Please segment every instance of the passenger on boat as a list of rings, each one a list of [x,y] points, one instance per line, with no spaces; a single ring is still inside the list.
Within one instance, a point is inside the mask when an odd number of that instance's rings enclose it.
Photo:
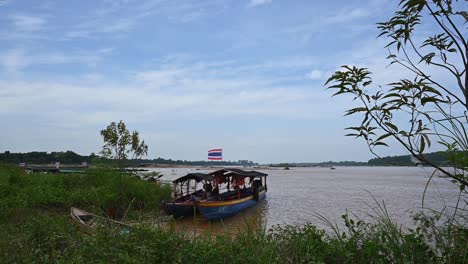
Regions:
[[[243,177],[238,177],[234,178],[232,182],[232,186],[234,189],[238,189],[242,186],[245,185],[245,178]]]
[[[218,185],[216,185],[212,192],[213,195],[219,195],[219,190]]]
[[[210,197],[212,192],[212,188],[213,189],[211,184],[206,183],[206,184],[203,185],[203,187],[205,191],[205,198],[208,197]]]
[[[261,180],[254,180],[253,185],[252,184],[253,188],[261,188],[262,187],[262,183]]]

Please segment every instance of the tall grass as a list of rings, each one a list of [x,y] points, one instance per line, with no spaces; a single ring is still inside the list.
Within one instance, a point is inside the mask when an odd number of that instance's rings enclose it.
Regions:
[[[133,210],[146,211],[159,211],[159,204],[161,200],[170,198],[171,188],[155,183],[150,183],[110,170],[97,170],[89,171],[84,174],[44,174],[38,173],[28,174],[12,165],[1,165],[0,170],[0,209],[22,208],[56,210],[68,210],[72,206],[91,210],[99,213],[111,207],[122,213],[131,205]]]
[[[101,228],[94,234],[82,233],[67,216],[69,206],[79,206],[93,209],[104,208],[123,201],[128,201],[122,207],[128,207],[131,201],[130,213],[156,210],[157,206],[154,202],[168,194],[164,187],[106,171],[90,172],[84,175],[49,175],[39,174],[27,175],[13,167],[3,167],[0,172],[0,262],[9,263],[196,263],[466,263],[468,252],[468,232],[463,225],[438,227],[439,233],[432,232],[437,220],[426,216],[418,216],[420,226],[413,230],[404,230],[391,219],[384,204],[377,202],[371,208],[373,221],[354,219],[347,214],[343,215],[344,227],[342,231],[327,218],[321,218],[333,227],[336,233],[328,233],[311,224],[303,226],[275,226],[268,230],[256,219],[246,221],[236,234],[224,233],[214,235],[209,232],[194,237],[188,232],[179,232],[169,228],[158,228],[136,227],[128,233],[112,229]],[[438,236],[439,242],[434,242],[434,236]]]
[[[81,234],[73,224],[62,216],[41,216],[31,217],[19,233],[12,233],[12,228],[8,231],[0,230],[0,258],[9,262],[59,262],[68,263],[73,262],[96,263],[465,263],[466,251],[450,257],[437,255],[435,251],[423,238],[421,234],[411,232],[407,233],[388,233],[376,227],[364,230],[360,233],[338,238],[323,231],[310,224],[302,227],[288,226],[278,226],[270,230],[256,227],[249,230],[241,229],[236,237],[226,233],[210,236],[199,236],[193,237],[189,234],[156,228],[136,228],[130,233],[117,232],[113,229],[101,229],[94,235]]]

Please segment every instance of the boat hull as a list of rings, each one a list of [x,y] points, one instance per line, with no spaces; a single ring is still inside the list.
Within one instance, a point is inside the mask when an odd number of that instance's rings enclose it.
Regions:
[[[235,200],[225,201],[203,201],[198,203],[197,207],[199,211],[206,219],[211,220],[220,219],[228,217],[236,214],[246,209],[255,205],[260,201],[266,199],[266,191],[261,191],[258,197],[258,201],[251,195],[247,197]]]
[[[194,215],[194,210],[198,210],[197,209],[193,203],[194,202],[177,203],[171,202],[169,202],[165,204],[165,209],[166,213],[171,214],[175,217],[173,218],[178,218],[186,216],[190,216]]]

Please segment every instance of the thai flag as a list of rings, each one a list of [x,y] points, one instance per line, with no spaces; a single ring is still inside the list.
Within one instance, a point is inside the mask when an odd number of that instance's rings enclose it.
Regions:
[[[212,149],[208,151],[208,160],[222,160],[222,149]]]
[[[19,167],[26,167],[26,163],[19,163]]]

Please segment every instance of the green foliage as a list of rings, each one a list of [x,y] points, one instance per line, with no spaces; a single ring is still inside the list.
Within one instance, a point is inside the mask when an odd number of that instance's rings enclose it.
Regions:
[[[61,152],[50,152],[52,153],[42,152],[14,153],[7,151],[4,153],[0,153],[0,162],[3,162],[17,164],[25,161],[28,164],[49,164],[57,162],[61,162],[63,164],[79,164],[86,161],[90,164],[97,166],[108,166],[115,164],[114,160],[97,156],[93,152],[89,156],[83,155],[79,155],[71,151]],[[248,160],[230,161],[196,161],[178,160],[159,158],[149,159],[136,158],[132,160],[128,160],[127,163],[130,166],[139,166],[143,164],[161,164],[176,165],[199,166],[253,166],[258,164]],[[72,156],[74,157],[65,159],[60,153],[69,153],[68,156]]]
[[[377,166],[406,166],[423,165],[425,164],[420,162],[409,155],[400,155],[398,156],[390,156],[370,159],[368,162],[368,165]],[[439,151],[441,152],[426,153],[424,154],[426,159],[432,163],[440,166],[444,166],[451,165],[451,160],[455,159],[451,155],[461,156],[465,156],[467,154],[460,153],[456,153],[451,151],[449,152]]]
[[[24,162],[34,164],[49,164],[53,163],[58,162],[65,164],[81,164],[82,162],[86,162],[91,163],[94,158],[96,157],[93,153],[89,156],[80,155],[72,151],[58,152],[49,152],[51,153],[43,152],[15,153],[11,153],[10,151],[5,151],[4,153],[0,153],[0,162],[10,163],[14,163],[16,164]]]
[[[368,263],[436,263],[440,262],[463,263],[468,257],[467,230],[454,225],[437,229],[436,220],[423,216],[418,216],[419,228],[405,232],[392,222],[382,207],[375,209],[376,221],[370,222],[352,219],[347,215],[342,216],[346,227],[345,232],[328,233],[310,224],[301,227],[293,226],[276,226],[267,231],[258,221],[248,219],[235,236],[230,233],[217,234],[207,233],[192,237],[190,233],[177,232],[169,228],[153,228],[135,227],[129,233],[104,227],[92,235],[81,232],[76,224],[67,217],[70,206],[76,206],[98,213],[107,207],[121,203],[127,207],[133,201],[128,218],[142,211],[156,211],[160,200],[168,198],[169,190],[161,186],[124,175],[126,190],[119,190],[120,177],[115,171],[103,170],[90,171],[85,174],[74,175],[46,174],[26,174],[15,166],[0,166],[0,260],[9,263],[175,263]]]
[[[346,115],[360,115],[362,119],[359,125],[345,128],[351,132],[346,135],[364,139],[372,153],[378,156],[376,149],[380,146],[388,146],[388,141],[392,139],[405,149],[409,154],[423,164],[431,166],[446,176],[452,178],[462,191],[468,183],[465,171],[468,166],[466,154],[468,150],[468,136],[466,132],[468,121],[468,41],[466,37],[466,12],[454,10],[453,2],[441,0],[400,0],[399,8],[389,20],[378,24],[380,35],[388,39],[387,49],[389,53],[390,64],[396,64],[412,72],[415,76],[414,80],[401,79],[382,87],[374,87],[370,72],[365,68],[345,65],[331,76],[325,84],[330,89],[335,91],[333,95],[351,95],[358,106],[346,111]],[[438,26],[439,33],[433,36],[429,36],[418,45],[417,39],[413,36],[424,18],[432,19]],[[446,148],[448,162],[444,164],[434,163],[427,155],[427,150],[431,148],[434,140]],[[429,73],[428,68],[421,68],[421,62],[434,70],[447,73],[450,77],[438,80]],[[453,166],[454,170],[447,170],[443,166]],[[458,19],[459,14],[464,17],[465,21]],[[424,17],[422,12],[427,12],[429,16]]]
[[[351,95],[357,106],[346,111],[346,115],[356,115],[361,117],[361,123],[345,129],[351,132],[345,135],[363,139],[367,143],[369,150],[379,158],[368,162],[372,165],[378,165],[382,163],[407,163],[413,158],[420,164],[431,166],[442,175],[449,177],[460,187],[459,200],[451,215],[438,212],[415,217],[419,224],[417,229],[404,233],[390,220],[384,206],[378,204],[376,224],[368,225],[361,222],[354,222],[345,216],[344,220],[349,232],[342,235],[336,232],[341,249],[345,244],[354,248],[352,252],[364,253],[364,257],[371,257],[372,262],[389,263],[432,263],[436,262],[465,263],[467,259],[466,199],[468,179],[466,173],[468,166],[468,137],[466,131],[468,123],[468,45],[466,30],[466,12],[454,10],[454,2],[447,0],[400,0],[399,8],[389,20],[378,24],[380,35],[388,39],[387,49],[389,54],[390,65],[396,64],[414,73],[414,80],[400,79],[383,87],[373,85],[371,74],[366,68],[345,65],[328,79],[325,85],[334,92],[333,96],[340,95]],[[381,146],[387,146],[390,139],[405,149],[411,155],[396,157],[380,158],[375,151]],[[414,37],[416,31],[424,18],[432,19],[440,33],[423,39],[421,43],[416,43],[422,36]],[[434,141],[445,147],[446,151],[435,155],[427,153]],[[449,77],[439,80],[434,77],[434,70],[429,73],[428,68],[441,72],[448,73]],[[424,11],[428,13],[428,17],[423,16]],[[465,20],[456,19],[461,15]]]
[[[187,233],[180,233],[170,229],[152,228],[136,228],[126,234],[114,229],[101,228],[94,236],[80,232],[74,223],[59,215],[28,214],[18,212],[9,214],[9,217],[22,217],[18,223],[0,223],[0,259],[10,262],[69,263],[189,263],[348,263],[464,263],[467,257],[466,230],[462,232],[452,232],[452,242],[460,243],[453,247],[436,249],[424,239],[425,235],[422,228],[404,233],[394,225],[387,225],[380,222],[374,224],[352,219],[347,215],[342,216],[347,229],[339,236],[333,236],[309,224],[302,227],[290,226],[276,226],[269,230],[248,221],[235,236],[228,233],[199,235],[194,238]]]
[[[119,168],[123,169],[127,167],[127,160],[129,157],[133,160],[141,157],[147,155],[148,147],[143,140],[140,141],[138,130],[131,133],[127,128],[124,122],[121,120],[117,125],[114,121],[105,129],[100,132],[101,136],[102,136],[105,143],[101,152],[104,157],[112,159],[116,161]]]
[[[101,169],[101,170],[88,171],[84,174],[25,174],[24,171],[14,166],[0,166],[0,209],[13,208],[54,208],[68,211],[71,206],[93,209],[99,213],[106,210],[109,207],[114,207],[123,212],[130,204],[133,199],[132,207],[141,210],[158,211],[161,200],[170,198],[170,188],[156,183],[151,183],[110,170]],[[120,188],[125,185],[125,189]]]

